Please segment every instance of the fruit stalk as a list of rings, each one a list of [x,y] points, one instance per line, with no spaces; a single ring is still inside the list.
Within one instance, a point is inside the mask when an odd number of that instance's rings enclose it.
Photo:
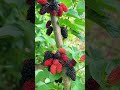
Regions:
[[[56,44],[58,48],[61,48],[63,43],[61,32],[60,27],[57,22],[58,20],[59,19],[55,16],[51,15],[51,22],[52,24],[55,37]],[[63,68],[63,75],[62,76],[64,84],[64,90],[70,90],[71,86],[71,81],[69,77],[67,76],[66,75],[66,70],[67,69]]]

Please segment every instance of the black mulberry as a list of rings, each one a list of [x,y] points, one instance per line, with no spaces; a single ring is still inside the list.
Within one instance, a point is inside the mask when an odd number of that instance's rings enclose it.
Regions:
[[[61,27],[61,33],[63,37],[63,38],[67,38],[68,36],[68,31],[65,27]]]
[[[66,75],[72,79],[74,82],[76,79],[76,72],[74,68],[73,67],[71,68],[67,68]]]
[[[50,51],[46,51],[44,55],[44,60],[46,60],[50,58],[53,58],[53,53]]]
[[[30,20],[31,23],[35,23],[35,12],[34,8],[35,8],[33,4],[32,7],[31,5],[27,12],[27,20]]]
[[[53,56],[54,59],[59,59],[61,55],[60,56],[60,52],[57,51]]]
[[[29,59],[31,60],[25,60],[21,73],[22,75],[22,80],[21,80],[23,83],[28,80],[30,80],[30,79],[35,77],[35,63],[33,59]]]
[[[53,27],[50,26],[47,30],[46,34],[49,36],[50,36],[53,30]]]
[[[44,15],[47,11],[49,7],[49,5],[47,3],[46,5],[42,5],[42,6],[39,13],[42,15]]]

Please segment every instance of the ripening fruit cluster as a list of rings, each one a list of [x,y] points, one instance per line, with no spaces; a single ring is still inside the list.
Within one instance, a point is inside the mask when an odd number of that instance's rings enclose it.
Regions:
[[[54,0],[52,0],[49,2],[46,0],[37,0],[38,3],[42,6],[40,10],[40,14],[43,15],[46,13],[50,13],[51,15],[61,17],[63,14],[63,12],[67,12],[68,10],[68,9],[64,3],[59,3]]]
[[[20,83],[21,81],[22,90],[34,90],[35,86],[35,80],[34,82],[35,74],[35,64],[33,59],[28,59],[24,61],[23,66],[21,73],[22,77]]]
[[[46,23],[46,27],[47,29],[46,33],[49,37],[51,35],[53,31],[53,27],[51,25],[51,21],[50,20]],[[67,38],[68,36],[68,32],[67,28],[63,27],[60,27],[62,36],[63,38]]]
[[[45,15],[43,14],[48,13],[54,16],[56,16],[61,17],[63,14],[63,12],[67,12],[68,10],[68,9],[64,3],[59,3],[55,1],[57,0],[48,0],[50,1],[46,0],[37,0],[37,1],[41,6],[40,12],[38,12],[42,15]],[[46,33],[49,37],[51,35],[53,31],[53,27],[51,25],[51,20],[49,20],[50,21],[47,21],[46,26],[47,30]],[[68,37],[68,32],[67,28],[63,27],[59,27],[61,28],[61,33],[64,39]]]
[[[76,65],[76,61],[74,59],[70,60],[67,55],[66,52],[67,51],[63,48],[59,48],[58,51],[52,50],[54,51],[46,51],[44,55],[43,65],[48,67],[48,70],[54,75],[57,73],[61,73],[63,69],[64,66],[66,69],[66,75],[71,78],[71,79],[75,81],[76,79],[76,73],[74,67]]]

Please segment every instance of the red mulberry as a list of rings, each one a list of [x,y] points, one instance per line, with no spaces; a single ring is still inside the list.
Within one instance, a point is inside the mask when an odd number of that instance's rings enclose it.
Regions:
[[[53,64],[52,66],[51,64],[50,71],[54,76],[56,73],[57,66]]]
[[[47,4],[47,0],[37,0],[38,3],[42,5],[43,5]]]
[[[57,66],[57,71],[59,74],[62,70],[62,65],[59,63]]]
[[[58,12],[58,16],[61,17],[63,13],[63,9],[60,5]]]
[[[80,59],[81,62],[84,62],[85,60],[85,55],[82,55]]]
[[[108,83],[112,85],[114,84],[118,84],[116,83],[120,82],[120,67],[113,69],[109,76],[108,77]]]
[[[66,54],[62,54],[61,57],[63,61],[68,61],[68,56]]]
[[[50,24],[51,26],[51,21],[49,20],[46,24],[46,28],[49,28]]]
[[[68,12],[68,9],[64,3],[60,3],[60,5],[63,9],[64,12]]]
[[[66,50],[63,48],[59,48],[59,52],[62,54],[66,54]]]
[[[49,59],[47,59],[44,63],[45,66],[51,66],[53,61],[53,59],[51,58]]]

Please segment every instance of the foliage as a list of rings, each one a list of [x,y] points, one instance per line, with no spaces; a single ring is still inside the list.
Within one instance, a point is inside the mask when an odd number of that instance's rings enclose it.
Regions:
[[[85,52],[84,44],[85,36],[85,4],[84,0],[68,0],[70,1],[63,0],[59,0],[57,1],[62,2],[66,4],[69,9],[69,11],[62,16],[58,21],[60,26],[64,26],[67,27],[68,31],[69,34],[67,39],[64,40],[63,49],[64,47],[67,51],[67,53],[70,58],[74,58],[77,62],[77,64],[75,68],[77,72],[77,80],[72,82],[71,90],[83,90],[85,89],[84,85],[85,83],[84,78],[85,80],[85,72],[84,68],[85,64],[84,61],[82,64],[80,61],[80,56],[82,56]],[[46,22],[51,19],[50,18],[49,14],[46,14],[42,16],[39,13],[40,7],[36,2],[35,11],[35,21],[36,19],[35,26],[35,52],[36,64],[40,64],[43,60],[44,52],[48,50],[57,50],[56,44],[54,39],[54,35],[53,32],[51,36],[47,36],[46,33]],[[60,78],[61,76],[62,75],[57,75],[53,76],[52,74],[47,71],[49,70],[36,70],[36,86],[37,86],[36,90],[47,90],[49,89],[54,90],[52,89],[62,90],[64,86],[62,82],[61,84],[54,83],[55,80]],[[52,45],[55,48],[51,48]]]
[[[119,1],[117,0],[101,0],[97,1],[90,0],[86,0],[86,26],[87,28],[86,33],[87,35],[86,40],[88,41],[86,49],[87,56],[86,67],[86,73],[88,73],[86,78],[88,78],[92,76],[99,84],[100,85],[102,90],[113,89],[115,90],[120,89],[119,84],[112,85],[112,86],[108,84],[107,79],[111,71],[115,68],[120,65],[120,63],[119,52],[120,52],[118,44],[119,44],[120,36],[120,23],[119,25],[120,6],[118,5]],[[114,41],[114,45],[113,43]],[[116,42],[118,43],[115,43]]]
[[[29,57],[34,54],[33,52],[34,46],[34,30],[33,26],[34,27],[30,22],[26,20],[27,10],[30,7],[26,4],[25,0],[0,0],[0,76],[1,74],[0,81],[0,89],[3,90],[8,90],[8,89],[12,90],[17,88],[18,90],[19,82],[19,81],[21,77],[20,72],[22,61],[26,58],[31,58],[33,57]],[[32,35],[33,37],[31,37]]]
[[[63,46],[67,51],[68,56],[75,59],[77,61],[76,70],[78,70],[77,73],[77,80],[72,82],[71,90],[84,90],[84,83],[85,76],[84,72],[84,63],[80,63],[80,57],[83,53],[84,55],[84,39],[85,27],[84,29],[85,23],[85,16],[84,18],[85,12],[84,14],[85,10],[84,4],[85,4],[83,0],[75,1],[77,0],[68,0],[70,1],[63,0],[59,1],[59,0],[57,1],[62,2],[66,4],[69,9],[68,13],[64,13],[63,17],[59,18],[59,22],[60,26],[63,26],[67,27],[68,31],[69,34],[67,39],[65,41],[64,39],[64,44]],[[44,52],[48,50],[56,50],[56,44],[54,39],[54,35],[53,33],[50,37],[46,35],[46,30],[45,26],[47,21],[50,20],[50,16],[47,14],[43,16],[42,17],[39,13],[40,6],[36,3],[36,7],[35,11],[36,15],[36,22],[35,26],[36,30],[35,31],[36,36],[35,39],[36,47],[35,51],[36,57],[36,64],[41,63],[43,59]],[[60,78],[62,76],[60,75],[56,75],[54,76],[46,70],[36,70],[36,86],[37,86],[36,90],[39,90],[44,89],[42,90],[53,89],[62,90],[64,86],[62,85],[64,84],[58,84],[54,83],[55,80]],[[51,45],[55,47],[53,48],[51,48]],[[79,70],[82,66],[83,68],[83,69]]]

